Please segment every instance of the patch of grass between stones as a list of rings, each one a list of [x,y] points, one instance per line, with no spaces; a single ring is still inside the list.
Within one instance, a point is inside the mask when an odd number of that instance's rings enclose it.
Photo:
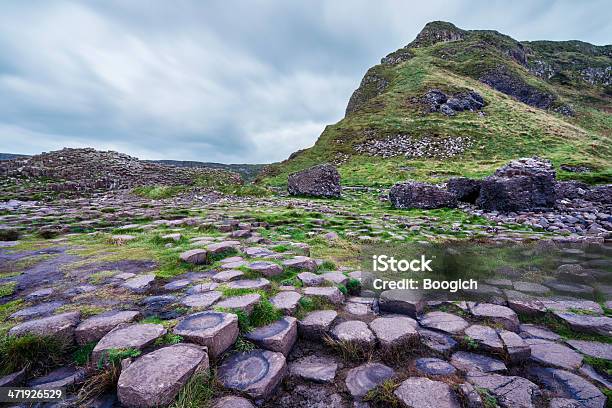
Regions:
[[[590,365],[598,371],[602,372],[607,376],[612,376],[612,360],[603,359],[590,356],[584,356],[583,358],[584,362]]]
[[[592,333],[585,333],[574,330],[566,323],[554,316],[551,312],[547,312],[544,316],[532,316],[523,314],[519,314],[519,320],[523,323],[529,323],[544,326],[550,329],[559,335],[564,339],[586,340],[612,344],[612,337],[600,335]]]
[[[0,375],[6,375],[22,369],[26,368],[31,372],[43,372],[60,364],[64,355],[68,348],[65,343],[53,337],[28,334],[23,336],[3,336],[0,340]]]
[[[10,282],[6,283],[0,284],[0,297],[4,297],[12,295],[15,291],[15,290],[17,283],[15,282]]]
[[[324,344],[339,353],[345,361],[367,361],[372,358],[374,350],[371,346],[351,341],[340,341],[335,339],[328,335],[323,335],[323,340]]]
[[[97,342],[90,342],[78,348],[73,354],[73,359],[75,363],[80,366],[84,366],[88,364],[90,360],[91,353],[96,346]]]
[[[206,408],[211,406],[214,397],[220,393],[221,387],[217,379],[214,370],[209,373],[198,373],[191,377],[179,393],[174,403],[168,408]]]
[[[397,408],[401,406],[399,399],[393,394],[398,385],[394,380],[386,380],[375,388],[371,390],[364,396],[363,400],[368,403],[377,408]]]

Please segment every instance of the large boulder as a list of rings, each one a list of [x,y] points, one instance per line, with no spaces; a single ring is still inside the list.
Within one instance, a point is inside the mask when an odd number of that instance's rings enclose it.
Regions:
[[[458,201],[471,203],[475,203],[479,195],[482,181],[473,179],[466,178],[460,177],[462,178],[452,178],[448,180],[447,186],[448,190],[453,193],[456,197]]]
[[[330,164],[322,164],[310,168],[290,175],[288,179],[288,190],[289,194],[294,195],[312,196],[317,197],[336,198],[341,196],[340,176],[336,168]]]
[[[495,174],[483,180],[477,202],[478,206],[486,210],[506,212],[528,210],[526,211],[550,209],[555,205],[555,173],[549,161],[537,158],[517,159],[497,170]]]
[[[589,191],[589,186],[585,183],[577,181],[562,181],[556,183],[555,188],[555,196],[557,200],[566,199],[570,199],[584,198],[585,194]]]
[[[612,204],[612,184],[605,185],[597,186],[592,188],[586,193],[584,198],[589,201],[598,202],[605,204]]]
[[[389,191],[389,199],[392,205],[397,208],[408,208],[431,209],[447,207],[452,208],[457,207],[457,200],[454,194],[431,184],[409,181],[395,184]]]
[[[195,372],[206,372],[209,367],[209,360],[205,348],[189,344],[176,344],[156,350],[137,359],[121,372],[117,386],[117,396],[123,406],[133,408],[143,408],[165,406],[173,402],[177,394]]]

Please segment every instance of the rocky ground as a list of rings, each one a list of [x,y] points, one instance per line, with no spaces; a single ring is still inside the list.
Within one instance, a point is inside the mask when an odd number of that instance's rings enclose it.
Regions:
[[[610,394],[612,257],[606,230],[570,229],[568,222],[559,212],[508,215],[484,214],[467,204],[460,209],[396,210],[378,199],[381,190],[344,189],[342,199],[305,199],[280,196],[257,198],[192,193],[155,201],[122,190],[49,203],[8,201],[1,208],[0,277],[1,385],[23,385],[42,388],[66,387],[70,397],[60,406],[91,407],[231,407],[392,407],[604,407]],[[450,241],[469,239],[506,245],[510,242],[540,242],[521,256],[535,261],[493,271],[479,287],[486,300],[445,302],[409,299],[392,290],[377,294],[360,288],[364,275],[359,254],[364,243]],[[542,270],[535,259],[554,252],[552,265]],[[535,217],[552,220],[548,228],[525,221]]]

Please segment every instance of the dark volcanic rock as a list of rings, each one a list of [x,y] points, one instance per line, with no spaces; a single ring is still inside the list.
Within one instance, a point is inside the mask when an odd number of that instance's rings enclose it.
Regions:
[[[457,201],[454,194],[431,184],[409,181],[395,184],[389,192],[389,199],[393,206],[397,208],[410,208],[431,209],[447,207],[452,208],[457,207]]]
[[[332,198],[341,196],[340,176],[337,170],[333,165],[327,164],[322,164],[310,168],[290,175],[288,179],[288,192],[292,195],[301,195]]]
[[[550,162],[536,158],[513,160],[507,165],[497,170],[494,176],[483,179],[477,203],[480,207],[486,210],[507,212],[511,211],[532,210],[540,210],[552,208],[555,203],[555,173]]]
[[[603,408],[606,402],[606,398],[597,387],[593,385],[581,377],[564,370],[551,368],[532,367],[529,371],[529,374],[534,377],[557,397],[568,398],[579,401],[581,407],[590,408]]]
[[[566,199],[574,199],[581,198],[589,191],[589,186],[585,183],[577,181],[564,181],[555,183],[555,196],[557,200]]]
[[[111,151],[100,151],[90,148],[81,148],[75,149],[65,148],[58,151],[43,153],[39,155],[0,162],[0,177],[14,177],[35,180],[52,180],[43,186],[41,191],[51,191],[64,194],[77,194],[99,190],[111,190],[131,188],[144,185],[191,185],[200,176],[227,178],[233,182],[240,182],[240,176],[235,173],[214,169],[177,167],[142,161],[128,155]]]
[[[282,353],[258,350],[257,349],[247,352],[234,354],[224,360],[218,370],[219,380],[226,388],[234,389],[247,394],[256,399],[265,399],[271,396],[273,392],[282,380],[287,370],[286,360]]]
[[[481,180],[478,180],[466,178],[450,178],[447,184],[447,187],[449,191],[456,195],[458,201],[471,203],[475,203],[479,195],[482,182]]]
[[[485,106],[485,102],[482,96],[476,92],[471,90],[466,92],[459,93],[452,95],[448,95],[438,89],[431,89],[421,98],[421,102],[427,106],[427,111],[432,112],[439,112],[449,116],[454,116],[457,112],[468,111],[477,111]]]
[[[480,77],[480,81],[490,86],[494,89],[512,97],[528,105],[543,109],[548,109],[557,98],[553,95],[545,92],[529,85],[517,75],[511,72],[502,66],[487,73]]]
[[[589,201],[599,202],[603,204],[612,204],[612,183],[607,185],[597,186],[592,188],[586,193],[584,198]]]

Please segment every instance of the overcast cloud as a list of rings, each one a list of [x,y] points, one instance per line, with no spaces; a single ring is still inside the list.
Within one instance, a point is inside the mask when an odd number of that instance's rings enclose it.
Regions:
[[[292,152],[312,145],[326,125],[341,120],[348,99],[366,70],[386,54],[409,43],[429,20],[445,20],[467,29],[495,29],[521,40],[551,39],[556,40],[576,39],[606,45],[612,38],[612,25],[609,15],[609,1],[408,1],[310,0],[136,1],[0,1],[0,152],[32,154],[66,147],[91,147],[116,150],[147,159],[169,159],[250,163],[270,162],[284,159]]]

